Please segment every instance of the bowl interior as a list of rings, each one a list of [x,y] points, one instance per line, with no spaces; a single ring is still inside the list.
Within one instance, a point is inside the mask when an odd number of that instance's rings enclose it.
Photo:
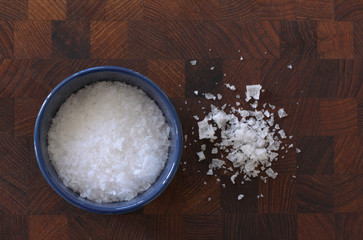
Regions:
[[[132,211],[143,206],[158,196],[166,187],[170,182],[175,174],[181,157],[182,145],[182,135],[180,123],[178,116],[171,102],[158,86],[142,75],[130,70],[118,67],[97,67],[82,71],[66,79],[52,91],[45,101],[39,113],[35,128],[34,141],[37,160],[40,168],[44,176],[53,189],[67,201],[83,209],[94,212],[103,213],[120,213]],[[55,115],[62,104],[69,96],[85,86],[98,81],[120,81],[137,87],[141,89],[155,101],[162,111],[170,128],[170,139],[169,156],[164,169],[153,185],[146,191],[129,201],[110,203],[97,203],[93,201],[82,198],[70,189],[66,187],[57,175],[50,161],[47,149],[47,135],[52,119]]]

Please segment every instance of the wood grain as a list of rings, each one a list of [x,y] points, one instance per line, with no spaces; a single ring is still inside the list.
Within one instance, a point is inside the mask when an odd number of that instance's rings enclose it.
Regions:
[[[164,0],[157,1],[148,0],[0,0],[0,239],[249,239],[322,239],[360,239],[363,234],[362,144],[363,126],[363,2],[359,0]],[[83,69],[105,65],[126,67],[148,76],[170,97],[181,120],[184,136],[182,161],[175,177],[165,192],[148,205],[132,213],[114,216],[89,213],[70,204],[59,196],[47,183],[38,167],[32,142],[35,120],[41,105],[51,90],[67,77]],[[243,108],[250,106],[235,95],[245,96],[245,85],[261,84],[265,90],[258,103],[268,102],[286,110],[288,117],[276,120],[290,138],[283,143],[295,145],[286,153],[280,150],[281,158],[271,165],[279,174],[275,180],[254,179],[243,184],[241,175],[233,185],[230,178],[232,174],[215,171],[215,176],[206,176],[210,159],[215,157],[210,151],[214,143],[199,139],[195,116],[203,118],[210,105],[221,106],[225,103],[235,106],[238,100]],[[203,143],[207,145],[206,161],[197,161],[197,153]],[[203,93],[222,94],[222,101],[206,100]],[[224,86],[228,83],[235,85],[238,90],[232,91]],[[240,193],[245,195],[241,200],[236,199]],[[295,147],[302,150],[296,154]]]

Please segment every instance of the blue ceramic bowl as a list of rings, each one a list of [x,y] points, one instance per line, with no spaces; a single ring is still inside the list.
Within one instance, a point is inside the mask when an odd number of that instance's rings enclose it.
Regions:
[[[118,214],[133,211],[144,206],[152,201],[164,191],[173,178],[178,168],[182,152],[182,130],[180,121],[173,105],[170,100],[166,95],[156,84],[146,77],[134,71],[120,67],[106,66],[101,66],[87,69],[70,76],[53,89],[44,102],[37,117],[34,133],[34,144],[37,161],[41,171],[52,188],[62,197],[70,203],[82,209],[96,213],[113,214]],[[138,87],[148,94],[157,104],[164,114],[167,122],[171,130],[170,135],[170,141],[169,156],[164,169],[154,184],[146,191],[131,200],[112,203],[98,203],[81,197],[70,189],[66,187],[57,175],[50,161],[47,149],[47,134],[52,120],[61,105],[69,96],[85,86],[98,81],[106,81],[104,80],[119,81]]]

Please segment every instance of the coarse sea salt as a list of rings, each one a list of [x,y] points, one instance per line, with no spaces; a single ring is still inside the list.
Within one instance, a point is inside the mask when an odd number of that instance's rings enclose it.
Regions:
[[[48,150],[51,161],[58,175],[67,187],[80,194],[80,196],[97,202],[109,202],[126,201],[132,199],[140,193],[148,189],[155,181],[163,169],[167,160],[170,142],[169,137],[170,130],[160,109],[153,100],[148,97],[145,92],[132,86],[119,82],[103,81],[87,86],[69,97],[62,105],[53,120],[48,135]]]

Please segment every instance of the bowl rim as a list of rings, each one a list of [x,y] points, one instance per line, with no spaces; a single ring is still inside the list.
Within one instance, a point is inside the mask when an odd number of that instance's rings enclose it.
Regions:
[[[39,167],[45,179],[55,192],[68,202],[77,207],[90,212],[105,214],[117,214],[131,212],[145,206],[159,196],[168,186],[174,177],[179,166],[182,154],[183,138],[181,123],[174,106],[169,98],[157,84],[145,76],[137,72],[127,68],[116,66],[98,66],[85,69],[71,75],[58,84],[49,94],[45,99],[38,113],[34,129],[34,137],[33,141],[36,158]],[[94,205],[78,201],[75,197],[71,196],[55,182],[54,178],[50,173],[48,169],[45,165],[45,160],[42,155],[40,140],[40,126],[42,122],[46,106],[48,105],[50,100],[54,97],[61,88],[74,79],[85,75],[97,72],[101,72],[106,71],[120,72],[137,78],[144,82],[148,85],[161,97],[162,101],[166,103],[166,107],[173,117],[173,124],[176,128],[176,153],[171,167],[161,186],[155,189],[154,193],[146,196],[133,204],[129,205],[114,207],[116,206],[109,207]]]

